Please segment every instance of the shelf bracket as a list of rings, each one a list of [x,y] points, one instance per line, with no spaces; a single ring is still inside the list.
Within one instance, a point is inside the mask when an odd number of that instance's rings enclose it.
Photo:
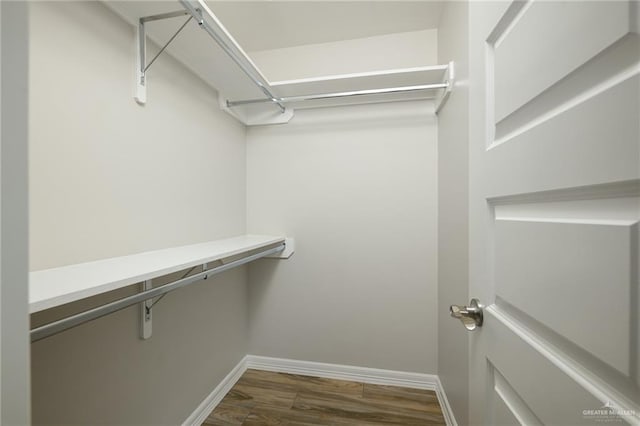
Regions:
[[[139,18],[137,35],[136,80],[136,91],[134,97],[137,102],[142,105],[146,103],[146,73],[151,66],[170,44],[186,26],[194,16],[185,10],[150,16]],[[148,22],[188,15],[188,18],[170,38],[148,64],[146,62],[146,23]]]
[[[140,339],[146,340],[150,338],[152,334],[152,315],[153,299],[149,299],[140,303],[140,312],[141,316],[140,329]],[[152,280],[145,280],[141,285],[141,290],[144,292],[152,289]]]
[[[453,89],[455,82],[455,68],[454,63],[452,60],[448,65],[445,80],[446,86],[440,98],[436,101],[435,110],[435,114],[438,114],[441,109],[446,103]]]

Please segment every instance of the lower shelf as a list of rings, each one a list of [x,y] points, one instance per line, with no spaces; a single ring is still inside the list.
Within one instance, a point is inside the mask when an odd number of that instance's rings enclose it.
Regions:
[[[190,245],[89,262],[44,270],[31,272],[29,279],[29,311],[33,313],[51,308],[155,278],[195,266],[206,264],[287,242],[286,249],[274,257],[287,258],[293,253],[293,241],[284,237],[253,235],[245,235],[237,237]]]

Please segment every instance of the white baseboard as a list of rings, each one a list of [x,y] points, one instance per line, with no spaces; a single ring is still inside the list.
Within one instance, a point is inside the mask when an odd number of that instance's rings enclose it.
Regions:
[[[344,380],[383,385],[398,386],[421,389],[435,390],[437,385],[437,376],[427,374],[413,373],[344,365],[295,360],[248,355],[246,358],[247,362],[247,368],[269,371]]]
[[[247,369],[246,364],[246,355],[232,370],[201,403],[191,415],[183,422],[182,426],[200,426],[206,419],[211,412],[222,400],[244,373]]]
[[[246,368],[277,372],[360,382],[374,384],[405,387],[409,388],[433,390],[435,391],[448,426],[458,426],[441,383],[437,375],[424,374],[344,365],[313,362],[251,355],[246,356]]]
[[[455,419],[443,388],[437,375],[425,374],[334,364],[267,357],[251,355],[247,355],[198,407],[182,425],[200,425],[247,369],[252,369],[301,375],[360,382],[374,384],[433,390],[435,391],[448,426],[457,426]]]
[[[436,394],[444,416],[447,426],[458,426],[457,422],[455,418],[444,389],[440,380],[438,376],[437,381]]]

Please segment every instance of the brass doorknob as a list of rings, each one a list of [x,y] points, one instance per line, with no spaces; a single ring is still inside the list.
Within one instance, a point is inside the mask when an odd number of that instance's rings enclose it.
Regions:
[[[451,305],[449,311],[451,316],[460,320],[468,331],[472,331],[481,326],[483,322],[483,313],[482,306],[478,299],[473,298],[470,302],[469,306],[465,306]]]

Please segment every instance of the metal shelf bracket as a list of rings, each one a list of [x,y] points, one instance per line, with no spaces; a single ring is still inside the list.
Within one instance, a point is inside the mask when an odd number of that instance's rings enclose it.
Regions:
[[[152,315],[153,299],[149,299],[140,303],[140,312],[141,316],[140,329],[140,339],[146,340],[150,338],[152,334]],[[141,290],[143,291],[152,290],[152,280],[145,280],[141,285]]]
[[[137,35],[136,66],[136,91],[134,97],[137,102],[143,106],[146,102],[146,73],[151,66],[170,44],[195,16],[184,10],[166,13],[139,18]],[[148,64],[146,62],[146,32],[145,25],[148,22],[189,15],[188,18],[170,38]],[[202,21],[202,18],[200,18],[199,25]],[[201,12],[197,9],[196,13]]]

